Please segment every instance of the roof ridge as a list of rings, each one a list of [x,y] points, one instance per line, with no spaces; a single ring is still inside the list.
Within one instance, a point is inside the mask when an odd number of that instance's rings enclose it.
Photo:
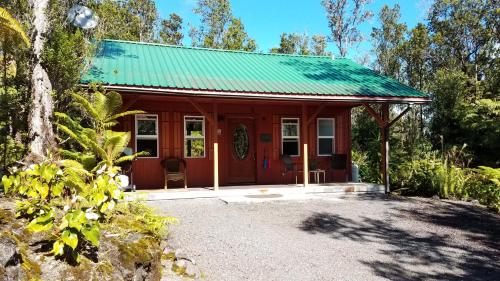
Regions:
[[[251,51],[235,50],[218,49],[212,48],[197,47],[189,46],[183,46],[167,44],[159,43],[148,42],[132,41],[128,40],[108,39],[103,39],[100,41],[106,41],[124,43],[130,44],[147,45],[166,47],[185,49],[189,49],[209,51],[223,52],[234,53],[242,53],[259,55],[274,56],[288,56],[293,57],[316,58],[329,58],[333,60],[336,59],[347,59],[345,58],[332,58],[331,56],[323,55],[306,55],[292,54],[274,53],[252,52]]]

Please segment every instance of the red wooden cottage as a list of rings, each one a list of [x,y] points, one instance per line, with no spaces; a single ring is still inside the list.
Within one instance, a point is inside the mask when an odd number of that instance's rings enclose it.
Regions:
[[[383,76],[348,59],[336,59],[326,56],[307,56],[230,51],[110,40],[103,40],[100,44],[88,70],[82,80],[83,85],[93,82],[101,83],[109,90],[114,90],[122,94],[125,110],[140,109],[148,113],[126,118],[121,124],[121,129],[133,132],[131,147],[136,151],[146,151],[150,154],[133,162],[133,180],[138,188],[162,188],[164,184],[164,169],[161,163],[164,158],[176,157],[186,162],[188,187],[213,187],[217,190],[219,186],[247,184],[277,184],[296,181],[286,173],[287,159],[291,161],[299,182],[308,185],[309,168],[325,170],[326,182],[343,182],[351,180],[351,109],[363,105],[376,119],[385,137],[393,121],[389,121],[388,110],[390,104],[416,104],[429,102],[426,95],[394,80]],[[341,156],[345,169],[332,169],[332,155]],[[387,155],[388,144],[384,137],[381,152]],[[373,109],[372,104],[381,104],[379,112]],[[382,160],[387,172],[388,160],[387,156]]]

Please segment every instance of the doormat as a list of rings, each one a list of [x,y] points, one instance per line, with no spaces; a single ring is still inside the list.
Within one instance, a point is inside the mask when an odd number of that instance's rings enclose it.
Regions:
[[[276,198],[283,197],[283,195],[281,194],[263,194],[261,195],[245,195],[245,197],[250,198],[257,198],[261,199],[270,198]]]

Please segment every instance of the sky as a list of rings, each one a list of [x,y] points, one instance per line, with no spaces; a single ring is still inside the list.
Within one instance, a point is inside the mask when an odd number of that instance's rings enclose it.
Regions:
[[[320,0],[231,0],[232,10],[235,17],[241,18],[246,30],[250,37],[256,39],[258,51],[268,52],[270,48],[279,46],[280,34],[284,32],[289,33],[305,33],[309,35],[319,34],[326,35],[330,34],[325,12]],[[392,0],[374,0],[366,7],[376,15],[369,21],[359,27],[367,39],[373,27],[379,26],[377,16],[381,8],[385,3],[391,7],[396,4],[401,5],[401,19],[410,29],[418,23],[424,21],[432,0],[404,0],[400,1]],[[183,18],[184,22],[185,45],[191,45],[188,36],[188,23],[195,26],[199,26],[199,18],[192,12],[198,0],[155,0],[161,18],[167,18],[170,13],[175,12]],[[370,52],[371,46],[369,42],[365,42],[349,50],[348,57],[354,59],[362,57]],[[329,42],[328,50],[335,54],[339,54],[334,44]]]

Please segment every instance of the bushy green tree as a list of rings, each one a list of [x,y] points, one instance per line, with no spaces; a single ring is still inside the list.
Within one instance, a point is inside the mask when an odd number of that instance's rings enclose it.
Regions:
[[[233,16],[231,5],[229,0],[200,0],[194,10],[195,14],[199,15],[201,19],[201,23],[199,27],[192,26],[190,30],[191,41],[193,46],[221,49],[253,51],[257,48],[254,40],[248,36],[240,19]]]
[[[161,25],[161,29],[159,34],[161,42],[172,45],[182,45],[182,40],[184,36],[182,32],[182,25],[183,21],[181,17],[175,13],[171,13],[168,19],[162,20]]]

